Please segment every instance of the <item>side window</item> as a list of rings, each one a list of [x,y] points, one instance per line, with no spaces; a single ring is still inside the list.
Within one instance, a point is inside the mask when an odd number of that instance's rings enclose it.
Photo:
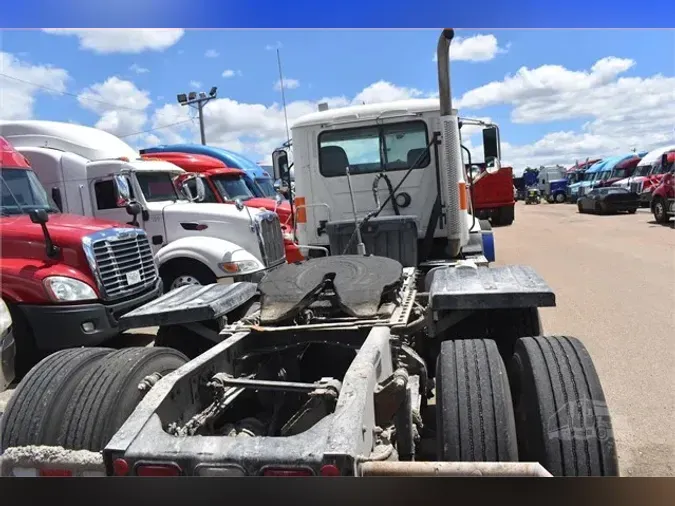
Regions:
[[[429,156],[423,156],[428,142],[428,133],[424,121],[410,121],[410,122],[337,130],[324,131],[319,135],[320,173],[325,177],[343,176],[348,165],[352,174],[376,173],[385,170],[389,171],[406,170],[419,159],[418,168],[428,167],[430,160]]]
[[[97,208],[99,210],[115,209],[118,207],[114,183],[112,179],[97,181],[94,185],[94,190]],[[128,184],[130,191],[130,198],[134,198],[133,186],[127,177]]]
[[[117,209],[117,203],[116,194],[113,181],[111,180],[107,180],[103,181],[95,182],[94,189],[98,210]]]

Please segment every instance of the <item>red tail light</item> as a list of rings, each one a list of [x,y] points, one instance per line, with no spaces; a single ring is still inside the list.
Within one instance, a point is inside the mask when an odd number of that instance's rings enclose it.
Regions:
[[[284,477],[292,477],[313,476],[314,474],[310,469],[300,468],[288,468],[276,467],[274,468],[266,468],[263,472],[263,476]]]
[[[129,466],[127,462],[123,458],[118,458],[113,461],[113,471],[115,476],[126,476],[129,471]]]
[[[72,471],[67,469],[39,469],[39,476],[44,477],[72,477],[73,475]]]
[[[136,475],[146,477],[179,476],[181,474],[181,470],[178,466],[171,464],[147,464],[145,465],[138,465],[136,468]]]

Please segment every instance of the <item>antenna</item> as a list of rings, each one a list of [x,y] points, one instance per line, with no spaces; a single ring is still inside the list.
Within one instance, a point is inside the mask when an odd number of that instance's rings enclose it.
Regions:
[[[277,53],[277,57],[278,65],[280,80],[279,79],[282,98],[282,103],[284,112],[285,124],[287,136],[287,141],[290,147],[291,142],[288,121],[286,104],[283,77],[281,61],[279,47],[276,51]]]

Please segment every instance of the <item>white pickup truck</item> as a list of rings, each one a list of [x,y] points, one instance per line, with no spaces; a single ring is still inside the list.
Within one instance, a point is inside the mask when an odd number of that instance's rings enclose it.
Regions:
[[[136,222],[146,230],[156,256],[164,286],[167,291],[186,284],[207,284],[222,281],[254,280],[286,261],[283,238],[278,216],[272,212],[244,207],[238,203],[234,205],[194,203],[201,198],[188,190],[184,193],[175,187],[174,180],[183,170],[169,162],[141,160],[138,152],[112,134],[91,127],[50,121],[0,121],[0,129],[7,140],[29,160],[38,177],[62,211],[120,222]]]

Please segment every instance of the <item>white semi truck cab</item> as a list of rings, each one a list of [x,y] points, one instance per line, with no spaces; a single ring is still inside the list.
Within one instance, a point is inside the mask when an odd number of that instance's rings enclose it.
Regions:
[[[354,106],[330,110],[322,106],[319,111],[299,118],[292,127],[295,192],[296,234],[299,243],[330,248],[332,255],[342,254],[354,227],[355,215],[368,223],[362,227],[362,233],[379,236],[377,249],[389,241],[388,251],[369,251],[398,259],[406,255],[405,265],[460,257],[466,253],[480,253],[487,226],[469,214],[470,204],[460,132],[463,122],[451,105],[448,54],[450,35],[439,43],[438,53],[441,99],[419,99]],[[491,174],[499,168],[499,133],[496,126],[490,125],[484,131],[484,155]],[[280,149],[273,153],[275,178],[283,177],[289,168],[287,151]],[[403,248],[399,243],[413,241],[419,254],[393,253],[390,248]],[[402,227],[409,231],[399,238],[381,239],[393,227]]]
[[[285,262],[284,242],[278,216],[274,213],[235,205],[193,203],[174,185],[174,179],[185,172],[170,162],[141,160],[136,151],[114,135],[93,128],[65,123],[42,121],[0,121],[0,129],[7,140],[29,160],[36,174],[62,211],[120,222],[134,221],[145,229],[153,247],[166,290],[187,284],[206,284],[223,281],[260,278],[264,272]]]

